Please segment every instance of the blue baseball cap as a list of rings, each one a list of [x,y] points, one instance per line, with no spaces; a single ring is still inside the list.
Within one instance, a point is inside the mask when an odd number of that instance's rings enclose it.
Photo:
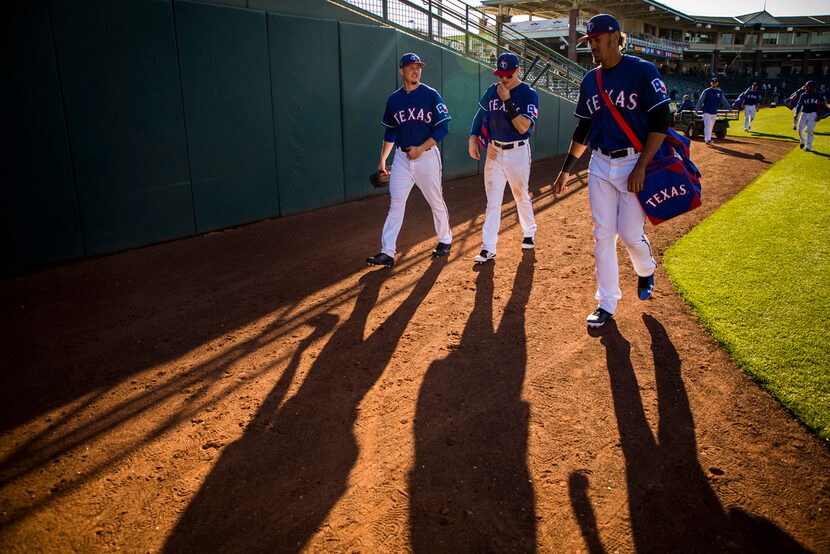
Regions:
[[[805,86],[809,86],[817,88],[817,82],[814,80],[810,80],[806,82]]]
[[[417,64],[421,66],[425,65],[416,53],[405,53],[400,59],[399,64],[399,68],[402,68],[408,65],[413,64]]]
[[[717,76],[713,76],[710,80],[710,82],[718,82],[719,84],[719,80]]]
[[[618,32],[621,30],[618,20],[610,14],[598,14],[589,20],[586,30],[587,34],[577,40],[577,43],[582,43],[587,41],[591,38],[607,33]]]
[[[510,53],[504,53],[499,56],[497,61],[496,68],[493,72],[494,75],[501,76],[510,76],[520,67],[520,61],[517,55]]]

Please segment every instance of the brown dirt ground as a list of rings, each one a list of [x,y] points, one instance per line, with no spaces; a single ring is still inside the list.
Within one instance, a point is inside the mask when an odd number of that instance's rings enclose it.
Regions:
[[[636,301],[636,280],[623,247],[620,251],[624,296],[614,324],[588,333],[583,317],[595,307],[591,225],[583,170],[568,193],[556,199],[549,188],[560,159],[534,165],[532,188],[540,230],[536,252],[522,253],[513,200],[506,202],[497,263],[474,269],[471,259],[479,247],[484,198],[480,176],[445,183],[455,241],[449,261],[429,259],[434,242],[430,213],[418,192],[410,198],[397,266],[392,271],[365,268],[363,259],[377,250],[388,199],[384,196],[59,267],[0,283],[3,342],[0,454],[0,548],[5,551],[444,552],[593,552],[830,551],[830,451],[742,373],[700,325],[659,268],[654,300]],[[657,256],[791,148],[792,144],[729,138],[713,149],[694,143],[692,155],[704,172],[704,207],[649,231]]]

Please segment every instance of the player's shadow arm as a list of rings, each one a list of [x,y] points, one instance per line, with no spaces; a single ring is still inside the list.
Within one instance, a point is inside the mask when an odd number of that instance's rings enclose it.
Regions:
[[[279,382],[240,439],[226,448],[181,518],[163,549],[167,552],[225,551],[230,552],[297,552],[303,549],[348,487],[348,479],[359,453],[354,430],[358,406],[383,373],[407,324],[434,284],[444,265],[436,262],[428,268],[401,304],[367,339],[363,339],[368,317],[375,305],[388,272],[384,270],[369,272],[361,278],[361,288],[350,316],[332,335],[313,362],[297,392],[284,402],[287,379]]]
[[[459,344],[453,345],[447,357],[431,364],[419,393],[415,421],[415,461],[409,477],[410,511],[410,530],[413,552],[531,552],[536,548],[535,500],[527,465],[527,444],[529,429],[529,410],[521,395],[527,363],[526,340],[524,318],[533,278],[534,254],[527,251],[520,265],[497,332],[493,330],[493,263],[480,266],[476,281],[475,303],[466,323]]]

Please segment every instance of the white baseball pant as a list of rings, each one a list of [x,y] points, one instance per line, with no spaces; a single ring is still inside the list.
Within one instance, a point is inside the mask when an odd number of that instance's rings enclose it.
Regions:
[[[717,114],[703,113],[704,129],[704,136],[705,142],[709,143],[712,139],[712,133],[715,122],[717,118]]]
[[[752,121],[755,119],[756,113],[756,106],[752,105],[744,105],[744,120],[745,118],[744,125],[745,131],[750,131]]]
[[[649,241],[644,232],[646,216],[636,194],[627,191],[627,180],[638,159],[639,154],[613,159],[595,150],[592,154],[589,165],[588,184],[589,198],[594,228],[596,275],[597,286],[596,297],[601,308],[614,315],[622,294],[619,285],[619,270],[617,254],[617,237],[623,238],[635,271],[639,277],[647,277],[653,274],[656,266]]]
[[[802,113],[798,126],[798,133],[801,144],[804,144],[807,149],[812,149],[814,135],[814,131],[817,121],[817,113],[814,112],[810,113]]]
[[[447,209],[442,190],[442,169],[440,152],[437,147],[433,147],[415,160],[410,160],[405,152],[396,148],[391,171],[389,187],[390,193],[390,207],[382,232],[382,253],[394,257],[396,253],[396,242],[403,223],[406,203],[413,186],[417,185],[432,210],[435,229],[439,242],[451,244],[452,238]]]
[[[537,228],[529,194],[529,181],[531,161],[531,152],[528,140],[524,138],[522,146],[517,146],[518,140],[512,149],[503,150],[490,141],[484,169],[484,180],[487,203],[482,233],[483,244],[482,248],[492,253],[496,253],[501,214],[501,208],[506,184],[509,183],[512,194],[516,203],[519,221],[524,237],[535,237]]]

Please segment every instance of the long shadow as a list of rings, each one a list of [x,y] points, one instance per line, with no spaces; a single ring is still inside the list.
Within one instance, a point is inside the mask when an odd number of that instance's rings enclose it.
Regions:
[[[712,148],[725,154],[734,157],[745,159],[751,159],[759,161],[766,164],[770,164],[773,162],[766,160],[764,154],[756,152],[752,154],[738,151],[728,148],[723,147],[713,143]]]
[[[798,142],[798,139],[793,137],[789,135],[783,135],[770,133],[766,133],[754,131],[752,131],[752,138],[761,138],[766,137],[776,139],[783,139],[787,141],[794,142]]]
[[[369,272],[361,278],[361,285],[352,314],[333,334],[316,359],[296,394],[283,402],[285,385],[276,386],[239,441],[227,447],[175,528],[164,548],[165,552],[198,552],[211,551],[234,552],[296,552],[302,549],[348,486],[348,476],[358,456],[358,448],[353,430],[359,403],[382,374],[411,318],[436,281],[446,262],[440,260],[430,265],[408,296],[368,338],[363,339],[368,315],[376,303],[388,272],[384,270]]]
[[[482,266],[477,276],[475,304],[458,345],[447,357],[431,364],[419,393],[414,424],[415,460],[409,479],[411,540],[414,552],[530,552],[536,548],[535,500],[527,465],[527,444],[529,429],[529,407],[521,398],[527,362],[525,326],[525,311],[532,285],[535,259],[533,252],[526,252],[521,262],[498,330],[493,331],[493,264]]]
[[[621,334],[613,321],[592,334],[599,337],[605,349],[614,406],[626,468],[632,538],[637,552],[807,552],[795,540],[770,521],[734,508],[725,511],[698,461],[694,422],[687,394],[681,376],[681,360],[664,327],[657,319],[645,314],[643,318],[652,340],[652,354],[654,359],[659,422],[656,438],[649,427],[630,355],[630,344]],[[591,511],[585,511],[587,484],[571,475],[571,503],[590,550],[596,552],[599,534]]]
[[[49,408],[55,400],[79,397],[83,399],[47,419],[48,425],[29,435],[0,461],[0,480],[10,482],[36,472],[80,446],[131,425],[148,411],[172,404],[164,419],[146,430],[142,438],[107,452],[71,481],[27,504],[11,508],[6,519],[11,523],[73,493],[154,440],[230,396],[250,382],[288,363],[282,382],[291,384],[293,360],[305,348],[273,358],[249,372],[232,369],[250,354],[268,349],[305,326],[330,311],[354,301],[363,284],[358,283],[339,292],[336,300],[327,298],[302,306],[298,297],[322,285],[318,266],[309,266],[302,257],[274,264],[270,261],[292,251],[283,249],[285,241],[270,235],[273,225],[287,231],[298,223],[292,217],[225,233],[186,240],[103,259],[84,262],[28,278],[0,283],[0,312],[24,307],[36,314],[44,311],[44,299],[1,297],[5,294],[34,287],[65,300],[59,307],[49,305],[50,325],[28,316],[13,327],[8,353],[0,379],[2,424],[13,426],[15,421]],[[145,375],[133,381],[132,395],[114,405],[105,403],[112,386],[123,386],[128,376],[200,343],[201,352],[217,333],[230,343],[188,369]],[[575,175],[566,195],[539,190],[550,183],[543,168],[555,163],[543,161],[531,178],[536,213],[553,208],[558,202],[586,187],[584,174]],[[458,249],[478,239],[477,206],[470,202],[468,186],[452,191],[461,216],[470,223],[456,235]],[[241,339],[234,337],[236,326],[251,317],[261,317],[263,310],[270,310],[267,326]],[[354,233],[349,244],[357,244],[370,226],[361,218],[358,223],[344,221],[344,228]],[[94,308],[73,325],[64,325],[62,312],[78,312],[80,304]],[[423,261],[424,255],[407,256],[396,270],[407,269]],[[333,244],[342,252],[342,244],[326,241],[320,253]],[[354,207],[342,206],[330,210],[353,212]],[[299,219],[330,216],[317,212]],[[224,380],[235,370],[238,378]],[[59,379],[61,387],[49,385]],[[327,270],[327,279],[337,275]]]

